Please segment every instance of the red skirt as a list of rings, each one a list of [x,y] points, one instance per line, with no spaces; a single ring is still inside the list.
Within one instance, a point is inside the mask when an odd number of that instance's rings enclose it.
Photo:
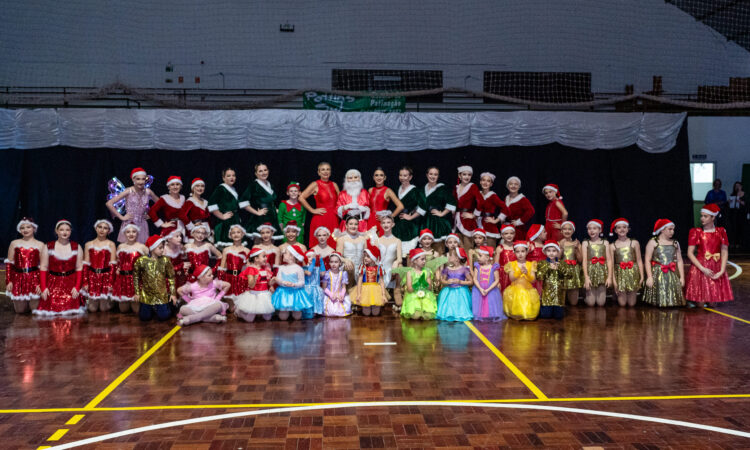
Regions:
[[[12,275],[15,277],[11,291],[5,293],[14,301],[26,301],[41,298],[37,293],[37,290],[40,286],[40,272],[37,270],[33,272],[21,273],[17,272]],[[14,271],[14,270],[10,265],[6,265],[6,270]]]
[[[55,276],[48,272],[47,281],[47,286],[49,293],[46,300],[41,299],[37,309],[32,313],[43,316],[48,315],[56,315],[77,314],[84,313],[85,309],[82,305],[83,296],[79,295],[75,300],[70,293],[76,285],[76,273],[65,276]]]
[[[691,266],[687,276],[685,292],[685,299],[694,302],[705,302],[712,303],[733,301],[734,299],[729,280],[725,272],[719,279],[714,280],[706,276],[695,266]],[[715,272],[719,271],[721,267],[721,262],[710,259],[701,263],[703,266]]]
[[[247,280],[248,279],[239,275],[234,275],[226,271],[219,271],[221,280],[230,283],[230,288],[226,295],[228,297],[235,297],[243,293],[249,289]]]
[[[133,275],[123,275],[118,272],[113,283],[112,296],[112,300],[122,302],[133,301],[135,294]]]
[[[84,266],[83,270],[87,271],[87,285],[85,294],[88,298],[96,300],[101,299],[107,299],[110,295],[113,284],[112,277],[112,268],[109,272],[101,273],[97,273]]]

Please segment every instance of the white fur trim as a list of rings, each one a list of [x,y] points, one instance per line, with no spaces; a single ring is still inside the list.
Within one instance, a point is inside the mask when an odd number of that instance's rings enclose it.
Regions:
[[[255,180],[264,190],[270,194],[274,194],[274,192],[270,182],[266,181],[260,181],[262,180],[256,178]]]
[[[325,230],[330,236],[331,232],[327,227],[323,226],[318,226],[320,227],[316,228],[313,234],[313,236],[317,236],[318,232],[321,230]]]
[[[99,219],[101,220],[97,220],[94,225],[94,228],[95,230],[98,225],[103,223],[108,225],[110,230],[110,234],[114,229],[113,225],[109,220],[103,219]]]
[[[456,206],[451,204],[446,204],[445,209],[454,213],[456,212]]]
[[[209,205],[208,207],[208,211],[211,213],[213,213],[215,211],[219,210],[218,205]]]
[[[229,227],[228,232],[229,234],[234,228],[238,228],[245,234],[247,234],[247,232],[244,227],[243,227],[239,224],[234,224]]]
[[[62,220],[57,221],[54,228],[55,232],[61,225],[66,224],[72,228],[72,225],[70,221],[64,219]]]
[[[180,184],[182,187],[183,183],[182,180],[178,177],[173,179],[172,179],[166,183],[167,188],[168,187],[172,184]]]
[[[185,201],[185,197],[182,195],[180,195],[178,200],[176,200],[168,194],[164,194],[159,198],[163,199],[166,204],[172,207],[172,208],[179,209],[184,205]]]
[[[16,227],[17,232],[21,233],[20,232],[20,229],[21,225],[28,224],[33,226],[35,233],[38,228],[38,225],[35,223],[31,221],[27,220],[23,220],[19,221]]]
[[[297,226],[293,225],[286,225],[283,230],[284,230],[285,233],[288,229],[292,229],[295,230],[298,234],[301,230],[301,228]]]
[[[120,250],[116,252],[119,257],[119,254],[127,254],[132,253],[132,250],[130,251],[123,249]],[[145,254],[141,249],[138,249],[137,252],[142,255],[146,255]]]
[[[55,256],[55,258],[59,261],[67,261],[75,257],[77,257],[78,253],[78,250],[72,250],[69,256],[62,258],[63,257],[58,257],[54,249],[50,250],[48,250],[48,255],[51,256]]]
[[[295,259],[301,262],[304,261],[304,255],[297,252],[292,245],[288,245],[290,246],[287,246],[286,251],[288,251],[293,255]]]
[[[243,253],[239,252],[236,252],[232,250],[227,250],[227,254],[231,254],[235,256],[239,257],[243,260],[247,260],[247,256]],[[224,270],[226,270],[225,268]]]
[[[129,228],[133,228],[138,232],[140,232],[140,227],[132,223],[125,224],[127,225],[122,226],[121,230],[123,233]]]
[[[413,189],[415,188],[415,186],[410,184],[406,189],[402,191],[402,186],[399,187],[398,192],[397,194],[399,199],[401,199]]]
[[[211,267],[210,266],[206,266],[206,268],[202,271],[201,272],[196,278],[199,278],[207,273],[212,271]]]
[[[156,240],[149,248],[150,251],[154,250],[156,248],[165,241],[165,238],[160,238]]]
[[[519,178],[516,176],[510,176],[506,181],[506,188],[510,182],[514,180],[518,182],[520,187],[521,183],[522,185],[520,178]]]
[[[532,241],[536,240],[541,234],[545,230],[544,226],[540,226],[539,231],[530,237],[529,240]]]
[[[243,209],[249,206],[250,205],[249,201],[243,201],[238,203],[239,208],[241,208]]]
[[[715,213],[707,209],[703,208],[699,211],[702,213],[704,213],[715,217],[716,216],[720,213],[719,212],[715,212]]]
[[[542,188],[542,192],[547,189],[551,190],[556,193],[558,192],[558,189],[553,186],[549,185],[546,185]]]
[[[461,173],[468,172],[472,174],[473,174],[473,169],[471,166],[467,165],[462,165],[464,166],[459,166],[457,169],[457,173]]]
[[[209,249],[208,245],[204,245],[203,248],[199,249],[191,248],[185,250],[185,253],[200,254],[207,252],[210,252],[210,247]]]
[[[159,219],[153,224],[157,227],[161,227],[164,223],[161,219]]]
[[[6,290],[5,295],[9,297],[12,301],[24,301],[35,300],[40,298],[40,296],[36,294],[29,294],[18,296],[13,295],[11,292]]]
[[[587,227],[592,224],[593,224],[600,227],[600,229],[603,229],[603,225],[599,224],[599,223],[592,220],[592,221],[587,222]]]
[[[529,245],[525,243],[514,243],[513,246],[514,250],[517,247],[523,247],[528,249],[529,247]]]
[[[433,193],[436,189],[445,185],[442,183],[437,183],[436,185],[431,188],[428,188],[428,185],[425,185],[424,189],[425,197],[427,197]]]
[[[133,172],[131,175],[131,179],[132,179],[136,176],[141,175],[145,176],[147,175],[146,171],[140,170],[142,171]]]
[[[567,224],[570,224],[572,227],[574,232],[576,228],[573,222],[571,221],[567,221],[567,220],[561,223],[561,227]]]
[[[558,244],[554,243],[548,243],[543,245],[543,250],[549,247],[553,247],[557,249],[559,251],[561,250]]]
[[[484,172],[480,174],[480,180],[484,177],[489,177],[491,180],[493,184],[496,178],[496,177],[493,173],[489,172]]]
[[[204,223],[199,223],[201,224],[195,225],[189,222],[188,227],[188,228],[191,232],[191,233],[199,229],[204,229],[209,235],[211,232],[209,226]]]
[[[524,194],[519,193],[512,199],[509,198],[509,196],[506,196],[505,200],[506,206],[510,206],[510,205],[515,203],[519,201],[524,198],[525,198]]]
[[[673,222],[669,222],[656,230],[653,232],[653,235],[658,235],[666,228],[670,226],[675,226]]]
[[[204,199],[201,199],[202,203],[202,204],[196,203],[199,201],[194,197],[192,196],[187,199],[186,198],[186,202],[190,202],[194,204],[197,207],[201,209],[206,209],[208,205],[208,200]]]
[[[76,309],[65,310],[63,311],[57,312],[42,310],[37,309],[32,311],[32,314],[37,316],[50,318],[51,317],[59,316],[80,315],[86,313],[86,308],[82,306]]]
[[[475,183],[469,182],[469,183],[462,187],[459,183],[456,187],[457,198],[459,198],[466,194],[471,188],[474,184]]]
[[[233,186],[230,186],[225,183],[223,183],[219,186],[223,186],[235,199],[238,199],[238,194],[236,190]]]
[[[273,231],[274,232],[276,232],[276,228],[269,224],[260,224],[256,229],[256,231],[260,232],[261,231],[264,229],[269,229]]]
[[[424,216],[426,212],[425,210],[420,207],[417,207],[416,211],[420,216]]]

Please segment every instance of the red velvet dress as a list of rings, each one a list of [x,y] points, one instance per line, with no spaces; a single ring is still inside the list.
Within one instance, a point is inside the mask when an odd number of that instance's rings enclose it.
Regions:
[[[713,280],[702,273],[694,264],[688,271],[685,292],[685,299],[694,302],[707,302],[711,303],[732,301],[734,299],[729,280],[726,272],[718,280]],[[696,257],[704,267],[717,273],[721,268],[721,245],[730,245],[724,227],[716,227],[715,231],[707,232],[700,228],[692,228],[689,234],[688,246],[697,246]]]
[[[455,187],[453,191],[453,195],[456,200],[456,208],[454,222],[455,228],[463,235],[471,237],[473,232],[477,227],[477,219],[476,217],[477,207],[482,196],[477,186],[473,183],[469,183],[463,189],[460,184]],[[461,218],[462,213],[472,213],[472,218]]]
[[[530,243],[530,250],[527,257],[527,260],[532,262],[536,261],[537,262],[545,260],[546,256],[543,251],[543,247],[541,245],[537,247],[534,243]],[[533,284],[541,296],[543,286],[542,281],[537,279]]]
[[[506,196],[505,202],[508,208],[509,213],[506,222],[512,224],[516,231],[516,237],[520,239],[524,238],[526,236],[528,229],[528,225],[534,215],[535,210],[528,199],[522,194],[518,194],[512,201]],[[517,225],[513,223],[516,220],[520,220],[523,225]]]
[[[6,295],[14,301],[27,301],[41,297],[36,293],[39,286],[40,288],[40,274],[39,270],[40,260],[40,253],[38,248],[17,246],[14,252],[14,259],[12,262],[6,259],[6,283],[13,282],[12,291],[6,291]]]
[[[157,201],[150,209],[148,214],[155,226],[160,227],[167,222],[173,222],[178,228],[185,229],[185,224],[180,221],[179,218],[181,210],[185,203],[185,198],[181,194],[179,200],[175,200],[167,194],[160,197]]]
[[[112,293],[112,300],[125,302],[134,300],[135,293],[133,277],[134,264],[137,259],[143,255],[137,251],[127,251],[121,250],[117,252],[118,263]]]
[[[200,265],[205,265],[210,266],[210,261],[211,251],[207,245],[199,249],[191,248],[186,250],[185,253],[187,257],[187,260],[190,264],[190,268],[187,275],[187,281],[192,283],[198,280],[193,274],[194,269]],[[215,266],[212,270],[216,271]]]
[[[208,211],[208,201],[203,199],[203,204],[199,205],[197,201],[193,197],[189,197],[184,203],[178,214],[179,220],[184,224],[189,234],[195,226],[202,223],[208,225],[209,223],[210,214]]]
[[[185,268],[186,257],[184,251],[180,251],[180,252],[176,254],[172,253],[167,245],[165,248],[165,254],[170,260],[174,269],[175,273],[175,287],[179,288],[184,285],[187,281],[188,276],[188,272]],[[194,266],[190,268],[194,270]]]
[[[224,270],[220,271],[221,280],[228,282],[231,285],[226,297],[233,298],[248,290],[248,286],[247,279],[240,276],[241,273],[247,259],[247,252],[234,253],[230,251],[226,254]]]
[[[561,229],[553,227],[553,224],[562,225],[562,214],[560,210],[556,205],[556,202],[563,204],[562,200],[556,199],[556,200],[548,203],[545,213],[545,229],[547,233],[547,239],[559,242],[562,238]]]
[[[379,217],[377,214],[378,211],[387,211],[391,200],[384,198],[388,188],[387,186],[382,186],[380,187],[373,187],[370,196],[370,215],[368,221],[368,229],[377,228],[377,235],[382,237],[383,231],[380,225]]]
[[[476,214],[477,214],[479,223],[486,233],[488,238],[501,239],[500,226],[508,217],[509,211],[505,203],[492,190],[486,194],[481,194],[478,201]],[[499,218],[501,220],[497,223],[490,223],[485,220],[488,218]],[[504,271],[502,271],[501,276]]]
[[[114,265],[111,264],[111,252],[109,247],[99,247],[91,246],[88,251],[88,261],[84,263],[83,272],[84,295],[90,299],[97,300],[108,299],[112,290],[114,279]]]
[[[85,313],[85,309],[82,305],[83,301],[83,296],[73,299],[71,292],[76,286],[78,274],[76,269],[78,252],[78,244],[70,241],[71,255],[65,259],[59,258],[55,253],[55,242],[49,242],[48,247],[48,261],[47,288],[49,292],[46,300],[41,299],[38,308],[32,313],[43,316],[79,314]]]
[[[330,181],[325,182],[321,180],[316,180],[318,191],[314,197],[316,208],[323,208],[327,211],[321,215],[313,215],[310,224],[310,238],[308,247],[312,247],[318,244],[317,239],[314,235],[315,230],[321,226],[326,227],[332,234],[338,226],[339,222],[336,205],[337,199],[337,195],[334,183]],[[332,237],[328,239],[328,245],[335,248],[337,244]]]
[[[515,261],[516,257],[513,249],[502,249],[499,254],[499,263],[502,269],[507,263],[511,261]],[[502,293],[511,283],[508,272],[504,270],[500,270],[500,289]]]

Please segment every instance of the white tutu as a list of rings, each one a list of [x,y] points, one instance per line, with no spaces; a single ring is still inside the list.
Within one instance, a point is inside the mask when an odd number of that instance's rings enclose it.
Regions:
[[[234,301],[236,309],[243,313],[250,314],[271,314],[276,312],[271,300],[271,295],[269,291],[254,291],[247,291],[236,297]]]

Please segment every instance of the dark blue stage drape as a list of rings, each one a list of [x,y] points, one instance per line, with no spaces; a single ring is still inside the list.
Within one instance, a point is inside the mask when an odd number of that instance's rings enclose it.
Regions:
[[[559,185],[572,220],[578,225],[576,237],[585,238],[585,223],[591,218],[600,218],[608,225],[613,218],[624,216],[630,220],[633,228],[631,235],[643,242],[650,237],[653,224],[657,218],[668,217],[677,223],[677,236],[685,245],[688,230],[692,223],[692,208],[687,125],[685,121],[674,149],[662,154],[647,153],[634,146],[616,150],[579,150],[556,144],[533,147],[505,147],[499,148],[467,147],[450,150],[407,152],[379,151],[335,151],[325,152],[290,150],[280,151],[244,150],[218,151],[197,150],[193,151],[86,149],[60,147],[32,150],[0,150],[0,172],[2,179],[0,194],[0,244],[4,250],[16,236],[15,225],[21,216],[32,215],[40,225],[38,239],[45,241],[54,239],[53,225],[63,217],[74,224],[73,239],[83,242],[94,237],[92,225],[97,218],[110,217],[105,207],[108,180],[115,175],[129,186],[129,171],[136,166],[142,166],[155,177],[154,190],[158,195],[167,192],[164,183],[169,175],[180,175],[185,183],[183,194],[188,195],[190,180],[195,177],[202,177],[207,183],[206,199],[220,180],[221,169],[230,166],[236,169],[238,176],[237,189],[241,193],[253,178],[253,165],[261,160],[269,165],[273,184],[281,200],[285,198],[285,187],[290,180],[299,181],[303,187],[315,179],[318,161],[330,161],[334,167],[333,179],[340,184],[347,168],[357,168],[362,172],[365,186],[372,186],[371,176],[375,167],[383,166],[388,178],[385,183],[396,190],[398,169],[405,164],[415,169],[414,184],[421,187],[425,182],[424,172],[430,164],[441,169],[441,181],[448,185],[456,184],[456,167],[465,164],[473,165],[476,183],[480,172],[490,171],[498,175],[494,189],[502,198],[506,192],[504,186],[507,176],[516,175],[523,180],[522,192],[532,201],[537,211],[534,221],[543,224],[546,202],[540,190],[546,182]]]

